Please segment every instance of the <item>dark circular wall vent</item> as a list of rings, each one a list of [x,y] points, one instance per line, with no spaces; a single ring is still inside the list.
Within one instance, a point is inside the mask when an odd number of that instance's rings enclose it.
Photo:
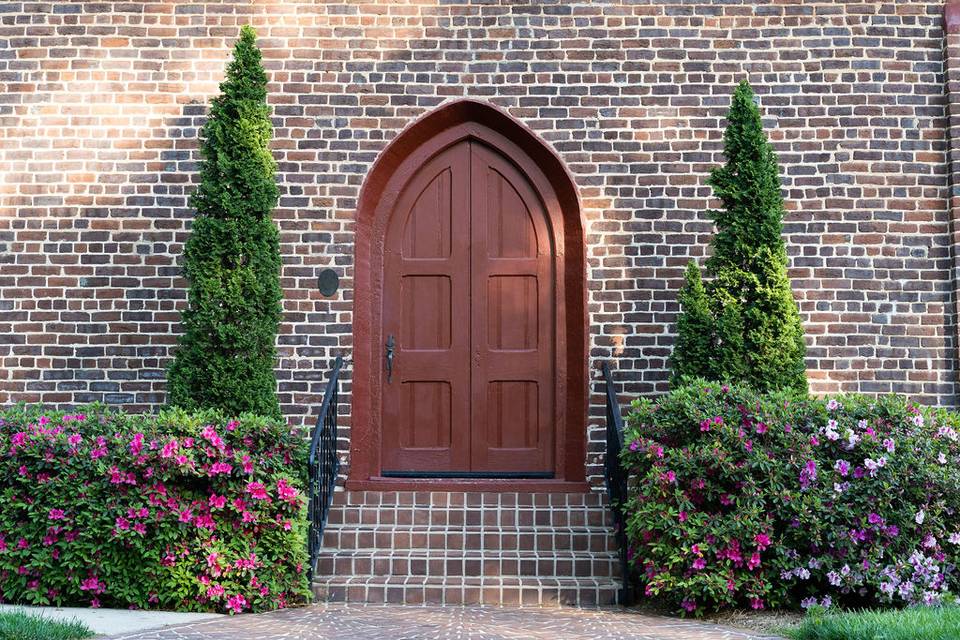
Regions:
[[[329,297],[333,295],[337,292],[339,284],[339,278],[336,272],[333,269],[327,268],[321,271],[318,276],[318,288],[321,294],[326,297]]]

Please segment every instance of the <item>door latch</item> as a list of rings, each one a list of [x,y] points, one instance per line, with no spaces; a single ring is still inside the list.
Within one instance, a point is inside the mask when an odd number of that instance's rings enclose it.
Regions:
[[[388,337],[386,344],[386,361],[387,383],[390,383],[392,379],[392,374],[395,344],[393,335],[391,333]]]

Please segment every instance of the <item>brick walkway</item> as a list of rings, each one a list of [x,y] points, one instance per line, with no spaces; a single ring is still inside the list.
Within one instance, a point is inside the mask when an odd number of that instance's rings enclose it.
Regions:
[[[320,604],[309,607],[184,625],[149,632],[113,637],[132,640],[463,640],[758,640],[765,637],[714,625],[642,614],[617,609],[597,610],[558,608],[430,607],[329,604]]]

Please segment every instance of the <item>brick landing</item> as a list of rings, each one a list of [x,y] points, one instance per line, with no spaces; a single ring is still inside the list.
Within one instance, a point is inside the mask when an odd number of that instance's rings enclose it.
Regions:
[[[468,604],[539,606],[563,605],[592,606],[616,603],[620,583],[616,547],[603,494],[580,494],[400,492],[343,492],[336,494],[325,534],[314,583],[314,592],[319,601],[340,602],[414,604]]]
[[[489,607],[407,607],[384,605],[321,604],[315,606],[256,615],[243,615],[207,623],[200,623],[115,637],[114,640],[457,640],[760,640],[771,637],[699,622],[641,614],[630,610],[578,609],[561,608],[527,609]]]

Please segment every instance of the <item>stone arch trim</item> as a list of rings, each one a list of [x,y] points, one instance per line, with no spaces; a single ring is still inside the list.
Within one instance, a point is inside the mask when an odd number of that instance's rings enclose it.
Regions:
[[[346,486],[351,489],[442,490],[446,489],[529,490],[535,484],[541,491],[583,491],[587,486],[585,481],[588,392],[588,345],[585,231],[576,184],[560,157],[530,129],[496,106],[472,99],[461,99],[444,104],[411,123],[380,153],[362,185],[355,216],[354,305],[354,367],[351,415],[350,471]],[[380,330],[384,239],[393,203],[412,174],[426,160],[464,138],[476,139],[502,152],[507,159],[523,153],[535,168],[526,175],[542,196],[553,226],[558,266],[557,286],[563,289],[558,303],[563,306],[562,343],[557,353],[558,400],[563,422],[557,426],[555,479],[538,481],[484,480],[400,480],[380,478],[379,380],[382,356]]]

